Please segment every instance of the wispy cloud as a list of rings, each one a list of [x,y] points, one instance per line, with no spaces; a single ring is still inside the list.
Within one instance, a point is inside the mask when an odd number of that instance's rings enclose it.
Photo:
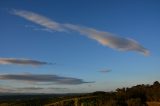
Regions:
[[[25,25],[25,28],[27,28],[31,29],[35,31],[45,31],[53,33],[52,32],[54,31],[45,27],[44,29],[44,27],[40,27],[32,25]]]
[[[15,91],[16,90],[12,89],[5,87],[0,87],[0,93],[6,93],[10,92],[8,93],[15,92]]]
[[[102,69],[104,70],[99,70],[99,72],[103,73],[107,73],[113,71],[110,69]]]
[[[21,87],[17,88],[7,87],[2,87],[1,85],[0,89],[0,93],[43,93],[41,92],[45,93],[49,92],[47,93],[55,92],[57,92],[64,91],[62,92],[67,91],[70,89],[66,88],[54,87],[46,87],[48,88],[44,87]]]
[[[135,51],[141,53],[145,55],[149,55],[149,50],[148,50],[141,45],[136,41],[130,38],[125,38],[118,36],[115,35],[111,33],[97,30],[92,28],[85,27],[77,25],[69,24],[62,24],[52,20],[44,16],[31,12],[23,10],[18,10],[14,9],[12,12],[12,14],[22,17],[27,20],[31,21],[44,27],[47,29],[49,29],[55,31],[64,32],[71,31],[75,31],[85,36],[86,36],[91,39],[95,40],[101,44],[108,47],[121,51]]]
[[[58,31],[65,31],[61,25],[61,24],[58,23],[48,18],[38,14],[31,12],[29,12],[24,10],[20,10],[12,9],[14,10],[10,13],[12,13],[16,15],[20,16],[26,19],[35,23],[43,26],[50,29]]]
[[[37,90],[41,90],[45,88],[37,87],[25,87],[23,88],[14,88],[17,90],[24,91]]]
[[[149,51],[141,45],[136,41],[130,38],[125,38],[118,36],[115,35],[111,33],[107,32],[99,31],[95,29],[86,27],[84,27],[76,25],[68,24],[64,24],[65,27],[74,30],[72,31],[76,31],[82,34],[83,35],[85,35],[90,38],[97,41],[101,44],[120,51],[135,51],[141,53],[145,55],[149,55]]]
[[[25,87],[21,88],[14,88],[15,90],[13,91],[22,92],[26,92],[24,93],[31,92],[36,93],[34,92],[41,93],[43,90],[43,93],[47,92],[51,92],[49,93],[53,92],[57,92],[64,91],[62,92],[70,90],[68,88],[54,87]]]
[[[5,65],[6,64],[10,64],[23,65],[31,65],[35,66],[44,65],[52,64],[53,63],[44,62],[36,60],[26,59],[12,58],[0,58],[0,64]]]
[[[22,75],[17,74],[13,75],[15,74],[6,74],[4,75],[0,75],[0,80],[13,80],[20,81],[29,82],[44,83],[57,84],[61,84],[74,85],[86,83],[94,83],[92,82],[86,82],[81,79],[69,77],[65,77],[56,75],[50,75],[34,74],[20,74]]]
[[[49,87],[46,89],[58,90],[69,90],[69,88],[65,88],[55,87]]]

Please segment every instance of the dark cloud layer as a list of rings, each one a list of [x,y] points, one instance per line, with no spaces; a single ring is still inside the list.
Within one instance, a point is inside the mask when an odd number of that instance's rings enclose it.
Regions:
[[[36,60],[26,59],[10,58],[0,58],[0,64],[10,64],[23,65],[30,65],[35,66],[44,65],[53,64],[51,63],[45,62]]]
[[[15,75],[11,74],[7,74],[5,75],[0,75],[0,80],[13,80],[20,81],[24,81],[29,82],[27,81],[31,82],[44,83],[60,84],[63,84],[74,85],[86,83],[93,83],[91,82],[86,82],[81,79],[69,77],[65,77],[56,75],[47,75],[35,74],[37,75],[29,74],[16,75],[15,73]]]

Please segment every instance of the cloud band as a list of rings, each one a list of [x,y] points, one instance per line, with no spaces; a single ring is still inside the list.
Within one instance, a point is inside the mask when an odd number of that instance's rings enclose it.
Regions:
[[[129,38],[125,38],[117,36],[114,35],[114,34],[107,32],[100,31],[95,29],[81,26],[77,25],[69,24],[62,24],[52,20],[44,16],[31,12],[23,10],[18,10],[14,9],[11,13],[15,15],[19,16],[27,20],[32,21],[32,22],[42,26],[50,30],[62,32],[71,31],[75,31],[85,36],[86,36],[91,39],[95,40],[101,44],[108,47],[112,48],[116,50],[123,51],[135,51],[143,54],[144,55],[149,55],[149,50],[148,50],[141,45],[137,42],[134,40]]]
[[[9,58],[0,58],[0,64],[6,65],[4,64],[10,64],[23,65],[31,65],[35,66],[44,65],[52,64],[53,63],[44,62],[36,60],[27,59],[23,59]]]
[[[29,82],[33,82],[42,83],[40,82],[44,83],[59,84],[74,85],[86,83],[93,83],[91,82],[86,82],[81,79],[69,77],[65,77],[56,75],[48,75],[34,74],[36,75],[32,74],[24,74],[18,75],[14,74],[16,75],[12,74],[7,74],[5,75],[0,75],[0,80],[11,80],[22,81]]]

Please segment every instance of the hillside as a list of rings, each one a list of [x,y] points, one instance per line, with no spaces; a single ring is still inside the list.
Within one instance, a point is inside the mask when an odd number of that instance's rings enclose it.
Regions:
[[[160,106],[160,83],[157,81],[156,81],[151,85],[147,85],[141,84],[143,85],[137,85],[130,88],[119,88],[115,91],[113,92],[106,92],[98,91],[93,93],[83,94],[78,94],[54,95],[14,95],[10,96],[4,95],[6,96],[0,96],[0,106]]]

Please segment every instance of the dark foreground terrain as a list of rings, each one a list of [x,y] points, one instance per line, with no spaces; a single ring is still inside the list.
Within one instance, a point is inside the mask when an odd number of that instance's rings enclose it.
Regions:
[[[11,95],[7,94],[1,94],[0,97],[0,106],[160,106],[160,83],[157,81],[152,84],[154,85],[144,85],[144,84],[131,87],[132,88],[123,88],[119,89],[119,88],[114,92],[100,92],[102,91],[92,93],[84,94],[59,94],[14,94]]]

